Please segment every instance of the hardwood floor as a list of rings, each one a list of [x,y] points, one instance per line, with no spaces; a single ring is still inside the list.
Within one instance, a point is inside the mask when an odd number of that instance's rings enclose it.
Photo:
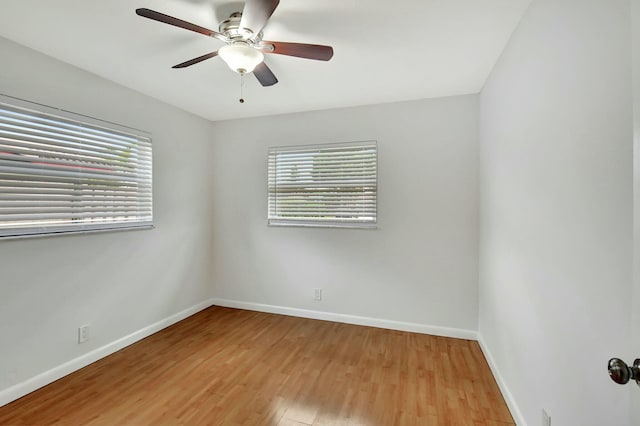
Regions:
[[[159,425],[163,424],[218,425],[502,425],[514,424],[477,342],[217,307],[212,307],[1,408],[0,425]]]

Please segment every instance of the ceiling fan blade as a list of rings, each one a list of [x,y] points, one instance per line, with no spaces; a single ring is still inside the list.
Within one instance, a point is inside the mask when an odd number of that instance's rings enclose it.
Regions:
[[[270,86],[275,85],[279,81],[264,61],[257,65],[254,70],[253,73],[261,84],[263,86]]]
[[[303,58],[326,61],[330,60],[333,55],[333,48],[330,46],[312,44],[264,41],[260,45],[272,45],[274,49],[270,51],[269,49],[262,50],[266,53],[278,54]]]
[[[275,10],[279,3],[279,0],[247,0],[241,17],[240,27],[252,30],[256,36],[263,28]]]
[[[176,69],[179,68],[184,68],[198,63],[203,61],[214,57],[218,55],[218,51],[215,51],[184,62],[173,66],[172,68]]]
[[[143,17],[192,31],[208,36],[217,38],[226,41],[226,38],[221,34],[217,32],[191,23],[147,8],[136,9],[136,14]]]

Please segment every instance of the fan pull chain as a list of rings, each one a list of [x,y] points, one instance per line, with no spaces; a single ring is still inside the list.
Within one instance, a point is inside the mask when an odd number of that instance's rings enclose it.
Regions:
[[[243,97],[244,76],[244,73],[241,73],[240,76],[241,77],[240,84],[240,97],[239,101],[241,104],[245,102],[245,101]]]

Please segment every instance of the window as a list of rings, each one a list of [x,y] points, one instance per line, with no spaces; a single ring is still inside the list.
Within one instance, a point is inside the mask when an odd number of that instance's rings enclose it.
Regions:
[[[152,157],[150,136],[144,133],[109,123],[0,95],[0,238],[121,228],[150,227],[152,223]]]
[[[376,227],[377,191],[377,145],[375,141],[353,143],[282,147],[270,148],[268,158],[268,224],[275,225],[321,226],[342,227]]]

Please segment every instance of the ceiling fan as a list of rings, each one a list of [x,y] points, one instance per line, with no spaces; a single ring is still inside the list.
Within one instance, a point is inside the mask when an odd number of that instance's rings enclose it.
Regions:
[[[333,48],[329,46],[312,44],[270,41],[263,40],[263,34],[262,30],[278,5],[280,0],[247,0],[243,11],[232,13],[229,18],[219,24],[218,32],[191,23],[150,9],[144,8],[136,9],[136,14],[143,17],[185,29],[218,39],[226,44],[218,50],[178,64],[171,68],[185,68],[216,56],[220,56],[232,70],[241,74],[253,73],[262,86],[272,86],[279,81],[264,61],[264,53],[277,54],[310,59],[328,61],[333,57]]]

